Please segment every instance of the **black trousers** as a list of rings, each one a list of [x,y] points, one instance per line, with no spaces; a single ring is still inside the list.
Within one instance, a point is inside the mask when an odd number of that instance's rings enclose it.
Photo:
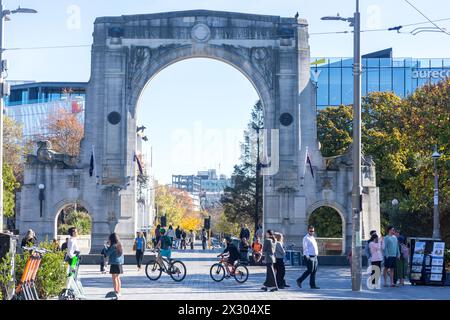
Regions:
[[[137,265],[140,269],[141,267],[143,259],[143,256],[144,252],[140,250],[136,250],[136,259]]]
[[[285,268],[284,259],[280,258],[277,258],[276,261],[275,265],[276,273],[276,279],[278,287],[284,287],[286,283],[285,280]]]
[[[301,277],[297,279],[297,282],[302,283],[309,275],[310,277],[310,286],[312,287],[316,287],[315,279],[317,270],[318,264],[317,256],[312,257],[308,257],[304,256],[305,263],[307,267],[307,270],[303,273]]]

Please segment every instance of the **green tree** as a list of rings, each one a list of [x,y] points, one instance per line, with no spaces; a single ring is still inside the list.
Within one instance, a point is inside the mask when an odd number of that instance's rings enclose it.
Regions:
[[[262,222],[263,187],[263,179],[261,175],[257,181],[256,176],[257,142],[257,131],[253,128],[262,128],[264,120],[262,104],[259,100],[252,108],[251,119],[244,134],[244,142],[241,147],[242,147],[241,163],[235,166],[232,176],[233,183],[233,187],[228,187],[224,190],[224,194],[221,200],[225,215],[228,221],[232,223],[246,223],[251,226],[254,225],[256,202],[256,182],[259,186],[258,207],[258,221]],[[260,149],[263,144],[262,137],[260,140]],[[264,136],[262,130],[260,130],[260,137]]]
[[[450,218],[450,163],[449,159],[450,135],[450,78],[435,84],[425,85],[403,100],[392,93],[372,93],[363,99],[362,110],[362,134],[363,154],[371,156],[377,167],[377,184],[380,188],[380,204],[383,227],[392,222],[408,236],[431,236],[432,228],[434,176],[433,160],[431,158],[434,144],[438,146],[441,157],[438,161],[439,183],[439,207],[441,222],[441,235],[446,242],[450,244],[450,226],[446,223]],[[340,154],[346,151],[351,143],[352,130],[350,125],[352,106],[342,106],[338,108],[328,108],[319,112],[318,121],[318,136],[322,146],[322,155],[329,156]],[[398,199],[400,204],[398,209],[394,210],[391,203],[394,198]]]
[[[344,154],[350,146],[352,142],[352,122],[353,118],[351,106],[344,106],[342,105],[336,108],[334,107],[329,107],[319,111],[317,119],[318,140],[321,144],[321,152],[324,157],[329,157]]]
[[[20,186],[15,177],[11,166],[3,162],[3,208],[5,217],[13,217],[15,213],[14,208],[15,210],[15,192]]]

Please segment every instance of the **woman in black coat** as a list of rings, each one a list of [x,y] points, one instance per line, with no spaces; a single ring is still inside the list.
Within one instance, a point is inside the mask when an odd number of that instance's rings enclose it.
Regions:
[[[272,230],[267,230],[266,234],[266,238],[264,242],[263,247],[264,260],[267,267],[266,275],[266,279],[261,290],[273,292],[278,290],[275,274],[274,268],[274,264],[276,263],[275,253],[276,247],[276,240],[274,234]]]

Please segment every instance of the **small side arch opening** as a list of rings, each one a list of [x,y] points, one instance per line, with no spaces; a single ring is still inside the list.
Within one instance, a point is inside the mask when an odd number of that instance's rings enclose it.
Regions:
[[[319,251],[319,255],[339,255],[343,254],[345,247],[344,241],[345,237],[344,234],[345,230],[344,228],[345,224],[342,215],[334,208],[327,206],[320,206],[312,211],[308,218],[308,225],[313,225],[315,229],[317,242]]]
[[[71,203],[67,203],[58,209],[55,219],[55,223],[54,238],[59,242],[60,248],[65,243],[68,238],[68,231],[70,227],[76,227],[78,231],[78,245],[82,253],[88,253],[91,249],[91,239],[93,222],[91,215],[86,207],[76,201]]]

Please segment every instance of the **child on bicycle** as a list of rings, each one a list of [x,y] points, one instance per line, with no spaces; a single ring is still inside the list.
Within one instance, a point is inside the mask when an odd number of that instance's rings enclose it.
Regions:
[[[240,256],[238,248],[233,244],[231,238],[227,237],[225,238],[227,246],[221,255],[218,256],[224,257],[226,253],[228,253],[228,257],[224,259],[225,264],[228,270],[229,270],[229,266],[231,266],[231,270],[230,274],[233,275],[235,270],[234,266],[235,262],[239,260]]]
[[[157,261],[161,264],[163,264],[162,257],[167,257],[170,261],[171,255],[172,242],[171,239],[166,234],[165,228],[161,228],[160,231],[161,236],[157,244],[156,243],[155,249],[160,249],[160,251],[157,256]]]

